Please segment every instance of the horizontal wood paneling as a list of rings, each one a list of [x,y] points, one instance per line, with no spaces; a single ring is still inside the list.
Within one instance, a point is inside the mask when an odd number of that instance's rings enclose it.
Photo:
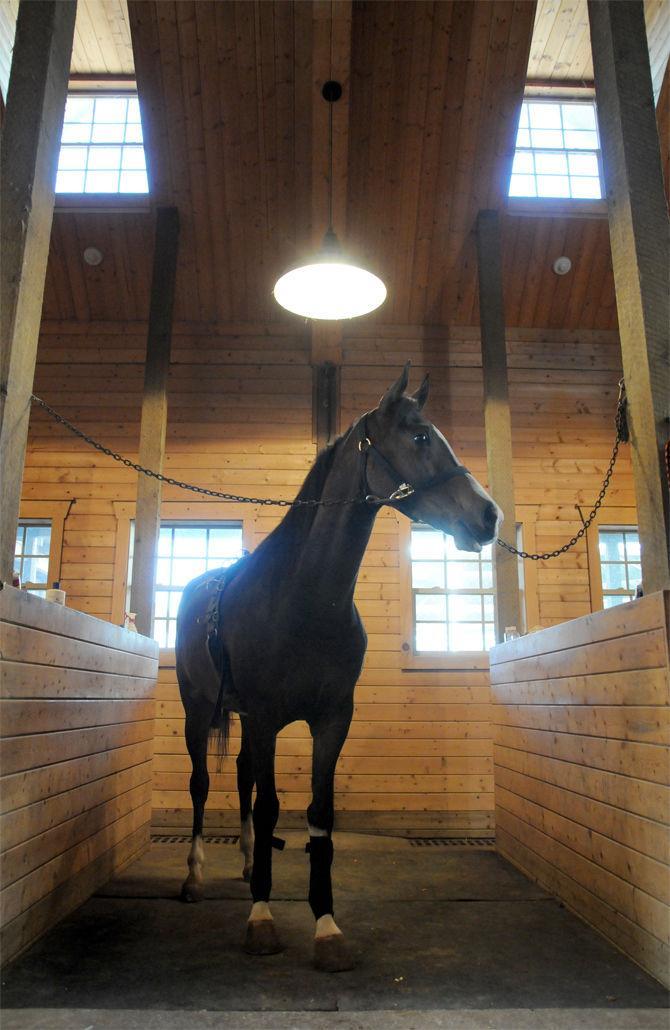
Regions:
[[[668,611],[670,595],[659,593],[500,646],[491,652],[491,684],[495,725],[494,765],[497,833],[500,852],[559,896],[578,913],[663,982],[668,983],[670,892],[670,750],[667,732],[669,709]]]
[[[6,586],[0,592],[0,711],[2,730],[2,767],[0,775],[0,828],[2,879],[0,914],[3,961],[9,961],[91,893],[111,875],[148,846],[151,811],[151,768],[155,687],[158,651],[155,643],[109,624]]]

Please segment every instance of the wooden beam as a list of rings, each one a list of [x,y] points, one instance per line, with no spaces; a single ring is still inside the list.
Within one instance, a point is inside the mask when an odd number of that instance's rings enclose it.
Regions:
[[[664,470],[663,449],[670,438],[670,356],[668,344],[670,301],[667,276],[670,265],[670,234],[654,105],[643,4],[632,0],[588,0],[599,126],[607,193],[610,234],[624,375],[629,402],[633,467],[641,547],[642,578],[645,594],[670,587],[668,481]]]
[[[325,362],[317,366],[313,366],[313,393],[314,435],[319,452],[335,439],[339,431],[339,413],[340,379],[341,368],[331,362]]]
[[[512,461],[512,438],[508,387],[499,218],[496,210],[479,211],[477,222],[477,240],[482,356],[485,396],[484,409],[489,491],[503,512],[504,520],[499,537],[512,545],[516,545],[516,521]],[[521,622],[517,558],[494,543],[493,550],[496,635],[497,642],[503,642],[505,627],[512,626],[521,631]]]
[[[0,299],[1,312],[0,401],[0,475],[3,501],[0,519],[0,579],[11,581],[15,540],[28,429],[54,201],[54,188],[66,98],[77,3],[66,0],[23,0],[19,9],[4,122],[0,168],[0,213],[2,252]]]
[[[167,420],[167,389],[170,360],[173,309],[179,234],[179,215],[176,207],[158,207],[156,221],[155,244],[140,434],[139,464],[161,473],[164,463]],[[160,525],[161,483],[154,478],[138,474],[135,532],[130,607],[136,614],[136,625],[139,632],[147,636],[151,635],[154,601],[157,550]]]

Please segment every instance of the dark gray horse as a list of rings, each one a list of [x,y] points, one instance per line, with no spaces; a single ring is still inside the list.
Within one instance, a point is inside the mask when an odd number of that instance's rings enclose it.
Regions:
[[[263,543],[231,569],[203,574],[186,587],[178,616],[176,654],[177,675],[186,715],[186,741],[193,767],[190,786],[194,810],[193,838],[182,896],[187,901],[199,901],[203,891],[203,815],[208,792],[207,737],[214,728],[226,737],[230,711],[240,714],[243,740],[237,762],[245,878],[250,877],[253,905],[247,926],[246,951],[265,955],[281,949],[269,908],[273,835],[279,810],[274,771],[276,736],[291,721],[306,720],[313,738],[312,799],[308,809],[310,868],[309,901],[316,921],[315,964],[332,972],[352,967],[343,936],[334,921],[331,882],[334,777],[336,764],[351,723],[354,692],[368,641],[353,599],[359,569],[379,507],[386,503],[411,518],[453,535],[459,549],[477,551],[496,536],[501,513],[496,505],[455,456],[446,439],[421,413],[429,391],[427,378],[414,396],[405,396],[409,366],[376,407],[318,456],[298,495],[298,503]],[[252,818],[252,789],[257,789]]]

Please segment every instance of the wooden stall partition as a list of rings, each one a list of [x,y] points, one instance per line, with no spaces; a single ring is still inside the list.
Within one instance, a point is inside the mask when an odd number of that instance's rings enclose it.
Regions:
[[[491,683],[495,729],[494,762],[497,843],[500,853],[563,900],[572,910],[665,984],[670,983],[670,842],[668,630],[669,593],[664,591],[557,626],[493,648],[491,655]]]
[[[90,895],[112,875],[149,847],[154,702],[158,649],[154,641],[5,585],[0,590],[0,704],[2,747],[0,763],[0,834],[2,881],[0,896],[0,937],[3,963],[12,959]]]

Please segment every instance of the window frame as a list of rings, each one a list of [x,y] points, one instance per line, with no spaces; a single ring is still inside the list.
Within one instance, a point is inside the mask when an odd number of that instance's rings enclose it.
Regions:
[[[259,506],[202,502],[163,502],[160,515],[161,523],[183,522],[188,525],[199,522],[212,523],[223,523],[230,522],[240,524],[242,528],[242,545],[247,550],[252,550],[261,537],[258,525]],[[136,506],[134,502],[113,502],[114,513],[117,521],[112,593],[111,620],[114,624],[123,625],[125,620],[131,523],[136,519]],[[174,648],[160,648],[160,656],[174,655]]]
[[[49,558],[46,589],[50,588],[53,582],[61,581],[62,575],[62,560],[64,529],[64,524],[71,505],[71,501],[27,501],[21,500],[20,505],[18,523],[29,521],[42,522],[49,522],[51,527]]]
[[[539,212],[550,212],[557,216],[607,217],[606,185],[605,181],[595,91],[591,89],[569,91],[562,87],[526,88],[522,102],[541,102],[557,104],[579,104],[592,103],[596,110],[596,123],[599,140],[599,146],[596,152],[602,198],[538,197],[509,196],[514,158],[517,152],[516,140],[518,131],[518,121],[514,139],[514,144],[506,189],[506,209],[513,214],[537,216]],[[520,149],[531,151],[535,149],[531,147]],[[567,153],[566,148],[555,152]]]
[[[148,189],[147,193],[117,192],[92,193],[76,192],[54,192],[54,204],[57,209],[65,211],[82,209],[123,211],[125,209],[132,211],[142,210],[151,211],[153,192],[147,136],[140,106],[140,114]],[[136,80],[132,77],[128,77],[112,75],[108,78],[87,78],[83,76],[69,82],[67,96],[88,97],[95,99],[109,97],[139,97]]]
[[[620,527],[625,530],[639,529],[639,522],[636,508],[631,506],[611,507],[603,506],[586,533],[588,573],[591,607],[591,611],[604,610],[602,583],[602,574],[599,547],[599,529]]]

